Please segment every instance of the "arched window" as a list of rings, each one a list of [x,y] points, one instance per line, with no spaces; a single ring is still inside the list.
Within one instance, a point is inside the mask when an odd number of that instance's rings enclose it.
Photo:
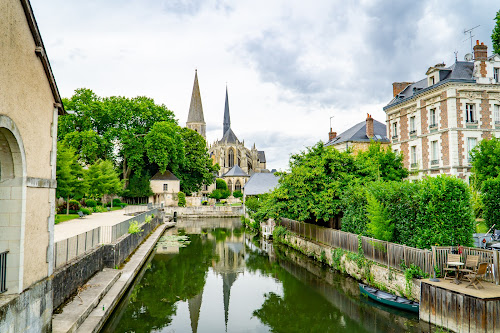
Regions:
[[[237,180],[235,184],[235,191],[241,191],[241,184],[239,180]]]
[[[234,165],[234,152],[231,148],[228,153],[228,160],[229,168],[232,168]]]
[[[228,189],[231,193],[232,191],[232,181],[230,180],[229,179],[227,183]]]
[[[248,173],[249,172],[253,169],[252,166],[251,162],[249,160],[247,164],[248,169]]]

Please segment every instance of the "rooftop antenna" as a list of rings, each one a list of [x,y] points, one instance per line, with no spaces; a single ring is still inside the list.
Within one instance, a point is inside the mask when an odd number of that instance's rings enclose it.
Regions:
[[[455,57],[455,62],[457,62],[458,52],[459,51],[454,51]]]
[[[471,47],[471,53],[473,53],[473,45],[472,38],[476,36],[472,35],[473,30],[479,27],[481,25],[478,25],[474,27],[469,29],[464,29],[463,33],[464,33],[465,36],[468,32],[469,33],[469,37],[465,40],[464,41],[466,41],[468,39],[470,39]]]
[[[331,116],[330,119],[330,131],[332,128],[332,126],[331,121],[333,117],[334,119],[334,116]]]

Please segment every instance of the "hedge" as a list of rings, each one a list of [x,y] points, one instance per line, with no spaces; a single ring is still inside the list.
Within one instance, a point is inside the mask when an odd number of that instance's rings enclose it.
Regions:
[[[483,216],[488,227],[489,228],[495,224],[497,229],[500,229],[500,178],[494,178],[484,181],[482,188],[482,200],[484,207]]]
[[[387,210],[395,226],[393,238],[394,242],[420,248],[429,248],[433,245],[447,246],[452,245],[461,245],[468,246],[472,245],[472,236],[474,225],[474,218],[469,188],[463,181],[454,177],[444,175],[436,177],[426,177],[421,181],[413,183],[408,181],[400,182],[374,182],[365,186],[357,185],[344,192],[342,199],[343,208],[342,230],[363,235],[371,236],[367,229],[368,220],[366,210],[368,193],[374,196]]]

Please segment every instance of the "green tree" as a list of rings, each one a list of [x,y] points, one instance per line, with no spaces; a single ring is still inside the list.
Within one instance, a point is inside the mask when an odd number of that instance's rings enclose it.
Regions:
[[[228,188],[227,184],[225,180],[220,178],[217,178],[216,181],[216,189],[221,190],[228,190]]]
[[[482,188],[482,200],[484,204],[484,216],[486,224],[490,227],[496,224],[497,228],[500,227],[500,178],[495,178],[493,179],[489,179],[484,182]]]
[[[496,23],[491,35],[494,53],[499,54],[500,54],[500,9],[496,14],[495,19]]]
[[[476,189],[480,190],[484,181],[488,179],[497,178],[500,174],[500,139],[493,137],[490,140],[484,139],[472,150],[471,155],[472,160],[471,181],[473,185]]]
[[[57,155],[56,172],[57,186],[56,193],[57,197],[62,197],[66,199],[67,206],[66,209],[66,213],[69,214],[69,204],[70,198],[85,191],[85,187],[82,180],[83,174],[82,166],[79,164],[75,155],[75,151],[72,147],[68,147],[59,141],[57,147]]]
[[[79,160],[84,164],[89,165],[100,159],[105,159],[109,156],[112,149],[111,144],[92,130],[86,130],[84,131],[76,131],[68,133],[64,138],[65,144],[74,148],[78,155]]]
[[[118,194],[122,188],[122,184],[118,177],[118,175],[115,171],[112,162],[108,160],[103,161],[99,161],[89,167],[85,179],[89,189],[89,196],[92,198],[100,198],[105,195]]]
[[[152,127],[150,131],[145,138],[145,143],[148,159],[158,165],[160,173],[162,173],[169,169],[175,174],[179,174],[179,169],[183,161],[185,153],[182,138],[180,134],[180,127],[175,124],[168,122],[157,122]]]
[[[368,194],[367,199],[367,216],[370,222],[368,223],[367,227],[370,234],[373,237],[380,240],[389,241],[389,242],[393,240],[393,234],[395,226],[392,222],[392,220],[386,207],[375,198],[372,194]]]
[[[380,143],[375,142],[371,142],[367,151],[359,152],[356,157],[357,162],[361,164],[360,168],[362,171],[365,167],[367,174],[373,174],[377,176],[377,179],[388,181],[399,181],[409,176],[408,170],[403,165],[403,154],[397,154],[389,147],[383,148]]]
[[[181,207],[185,207],[186,205],[186,196],[184,192],[179,192],[178,195],[178,206]]]

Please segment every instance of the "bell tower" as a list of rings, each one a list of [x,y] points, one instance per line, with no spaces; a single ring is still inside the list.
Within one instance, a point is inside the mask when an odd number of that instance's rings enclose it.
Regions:
[[[195,70],[195,76],[192,94],[191,100],[186,127],[195,131],[199,133],[206,141],[206,124],[204,120],[203,110],[202,105],[200,91],[198,81],[197,70]]]

